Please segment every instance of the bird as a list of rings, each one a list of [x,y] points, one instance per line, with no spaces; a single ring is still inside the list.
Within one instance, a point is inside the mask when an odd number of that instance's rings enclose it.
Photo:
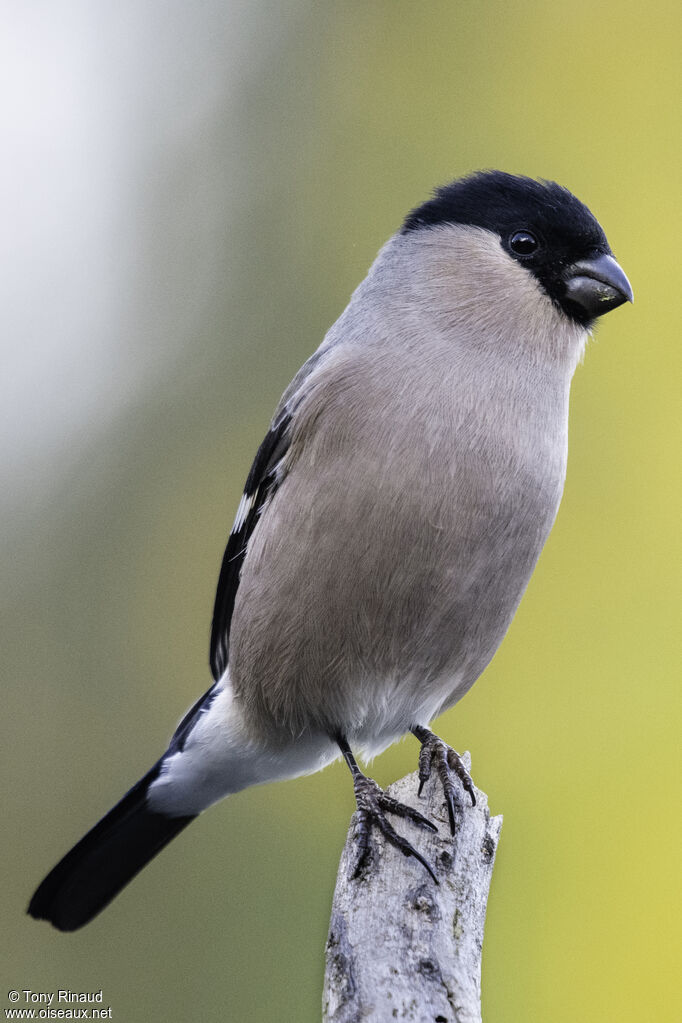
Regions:
[[[493,170],[477,171],[438,188],[408,215],[382,249],[336,323],[286,388],[252,464],[220,567],[210,641],[211,686],[180,720],[166,751],[142,779],[66,854],[35,891],[27,912],[63,931],[74,931],[94,918],[145,865],[208,806],[247,787],[310,774],[343,757],[350,769],[357,806],[357,876],[372,860],[376,830],[398,851],[417,860],[437,883],[431,864],[400,831],[437,828],[422,813],[393,799],[359,768],[356,756],[370,759],[410,732],[419,741],[419,790],[434,771],[440,782],[453,834],[457,804],[476,795],[461,756],[431,730],[432,720],[459,701],[488,666],[512,620],[558,512],[566,473],[570,383],[598,317],[633,299],[632,288],[595,216],[572,192],[555,182]]]

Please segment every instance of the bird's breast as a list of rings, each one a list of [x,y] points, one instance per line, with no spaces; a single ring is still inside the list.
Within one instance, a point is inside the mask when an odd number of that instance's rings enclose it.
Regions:
[[[397,735],[419,716],[430,716],[469,687],[491,658],[509,624],[557,512],[565,468],[565,430],[559,409],[554,422],[515,405],[503,416],[489,400],[459,399],[451,387],[417,377],[390,388],[380,379],[354,387],[348,382],[318,405],[302,409],[290,467],[253,536],[244,565],[231,630],[231,672],[236,689],[256,720],[299,730],[312,726],[356,730],[398,727]]]

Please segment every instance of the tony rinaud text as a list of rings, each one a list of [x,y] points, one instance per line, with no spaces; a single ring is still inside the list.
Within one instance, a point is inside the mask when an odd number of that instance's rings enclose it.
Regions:
[[[46,1004],[51,1006],[56,1000],[56,1003],[102,1003],[103,999],[103,993],[102,989],[94,992],[79,992],[68,989],[59,989],[55,992],[39,992],[28,989],[22,989],[24,996],[26,1002]]]

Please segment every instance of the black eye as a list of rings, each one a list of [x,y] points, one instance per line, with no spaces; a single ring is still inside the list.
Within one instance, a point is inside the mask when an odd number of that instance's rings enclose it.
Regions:
[[[526,256],[531,254],[537,249],[539,244],[537,238],[529,231],[525,230],[521,230],[514,233],[511,237],[509,243],[511,249],[516,255]]]

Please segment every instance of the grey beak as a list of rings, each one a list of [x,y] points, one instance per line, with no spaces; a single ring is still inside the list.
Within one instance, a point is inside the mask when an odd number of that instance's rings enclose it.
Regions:
[[[593,319],[619,306],[627,301],[633,302],[633,292],[627,277],[615,259],[610,254],[600,253],[594,257],[578,261],[569,267],[564,276],[566,287],[566,299],[577,306],[586,318]]]

